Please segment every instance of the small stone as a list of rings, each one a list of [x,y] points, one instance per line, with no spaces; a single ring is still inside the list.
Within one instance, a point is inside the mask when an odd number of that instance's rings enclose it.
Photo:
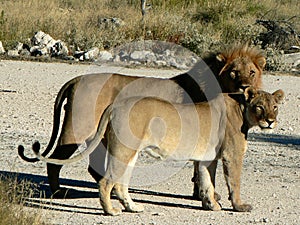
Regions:
[[[261,220],[265,223],[268,223],[269,221],[269,219],[268,218],[264,218]]]
[[[158,212],[155,212],[151,214],[154,216],[164,216],[166,214]]]

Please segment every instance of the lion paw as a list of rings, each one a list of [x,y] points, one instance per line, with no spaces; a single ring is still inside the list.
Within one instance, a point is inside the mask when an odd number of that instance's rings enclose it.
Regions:
[[[202,195],[200,191],[200,194],[194,192],[193,194],[193,198],[196,200],[198,200],[202,201],[204,198],[203,193]],[[214,198],[217,202],[221,200],[221,195],[216,192],[214,192]]]
[[[234,205],[233,208],[235,211],[240,212],[249,212],[254,208],[249,204],[242,204],[238,205]]]
[[[105,213],[112,216],[116,216],[121,214],[122,212],[121,208],[113,208],[109,210],[105,210]]]
[[[221,209],[221,208],[220,204],[216,201],[211,201],[207,199],[203,200],[202,201],[202,205],[204,209],[209,210],[216,211],[220,211]]]

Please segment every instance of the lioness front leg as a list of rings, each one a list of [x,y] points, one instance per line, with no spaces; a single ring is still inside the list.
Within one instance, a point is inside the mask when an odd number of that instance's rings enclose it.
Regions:
[[[115,192],[115,193],[120,201],[124,207],[126,211],[131,212],[142,212],[144,209],[144,207],[140,204],[134,202],[131,198],[128,192],[128,186],[123,184],[117,183],[114,188]]]
[[[200,195],[198,194],[203,190],[200,190],[199,185],[197,181],[198,180],[200,175],[199,174],[199,163],[201,162],[195,161],[194,164],[194,176],[192,180],[194,183],[193,197],[198,200],[202,200]],[[214,187],[215,187],[215,180],[217,165],[218,161],[217,160],[213,160],[215,161],[212,161],[208,167],[207,166],[211,179],[211,181]],[[221,199],[221,195],[216,192],[214,192],[214,197],[216,201],[220,201]]]
[[[237,154],[233,157],[230,157],[228,160],[226,156],[224,156],[222,162],[223,160],[223,166],[225,179],[228,187],[229,195],[229,201],[230,199],[234,210],[240,212],[248,212],[252,210],[252,206],[249,204],[243,204],[240,197],[240,182],[242,166],[243,157]]]
[[[199,195],[202,200],[202,205],[204,209],[207,209],[215,211],[221,210],[221,208],[217,201],[215,200],[215,196],[214,187],[211,181],[211,178],[208,169],[204,164],[200,163],[199,164],[198,170],[199,174],[198,180],[197,182],[200,190]]]

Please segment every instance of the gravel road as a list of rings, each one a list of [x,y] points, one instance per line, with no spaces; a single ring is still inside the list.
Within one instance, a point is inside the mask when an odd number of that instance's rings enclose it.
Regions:
[[[249,146],[244,163],[241,188],[243,201],[253,204],[254,210],[249,213],[241,213],[233,212],[227,197],[227,191],[223,177],[221,165],[219,165],[217,173],[217,185],[216,189],[222,196],[221,202],[223,210],[219,212],[204,211],[199,202],[191,199],[193,185],[190,180],[193,172],[192,163],[188,163],[175,174],[163,182],[145,186],[141,185],[133,186],[131,190],[132,196],[136,201],[144,204],[146,210],[142,213],[134,214],[124,212],[121,216],[113,217],[103,215],[103,211],[99,203],[97,188],[87,171],[87,159],[64,167],[61,174],[64,186],[74,189],[77,194],[75,198],[69,199],[32,198],[28,200],[27,210],[41,213],[45,221],[51,224],[153,224],[279,224],[300,224],[299,208],[300,200],[300,155],[300,113],[300,77],[295,76],[266,74],[263,78],[266,90],[272,92],[280,88],[285,91],[286,97],[284,102],[279,109],[279,123],[272,133],[264,133],[258,129],[251,130],[249,141]],[[0,64],[0,154],[0,174],[11,174],[18,173],[20,178],[32,179],[39,184],[39,188],[47,191],[47,184],[45,162],[28,163],[20,159],[17,154],[17,145],[24,144],[28,151],[34,140],[39,140],[44,147],[47,143],[50,137],[52,126],[53,103],[57,93],[65,82],[76,76],[91,72],[95,69],[90,65],[30,62],[2,60]],[[98,70],[126,73],[153,75],[153,70],[135,70],[115,68],[107,68],[103,66]],[[176,71],[158,71],[156,75],[166,74],[170,76],[180,72]],[[114,205],[119,203],[114,199]]]

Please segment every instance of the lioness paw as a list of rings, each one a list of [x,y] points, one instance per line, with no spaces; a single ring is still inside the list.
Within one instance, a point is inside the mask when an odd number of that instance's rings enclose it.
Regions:
[[[239,205],[234,205],[233,208],[235,211],[240,212],[249,212],[254,208],[249,204],[243,204]]]
[[[134,205],[129,205],[131,206],[127,208],[126,211],[136,213],[145,211],[144,210],[144,209],[143,205],[135,203]]]
[[[121,214],[122,212],[121,208],[113,208],[104,212],[108,215],[115,216],[116,216]]]

